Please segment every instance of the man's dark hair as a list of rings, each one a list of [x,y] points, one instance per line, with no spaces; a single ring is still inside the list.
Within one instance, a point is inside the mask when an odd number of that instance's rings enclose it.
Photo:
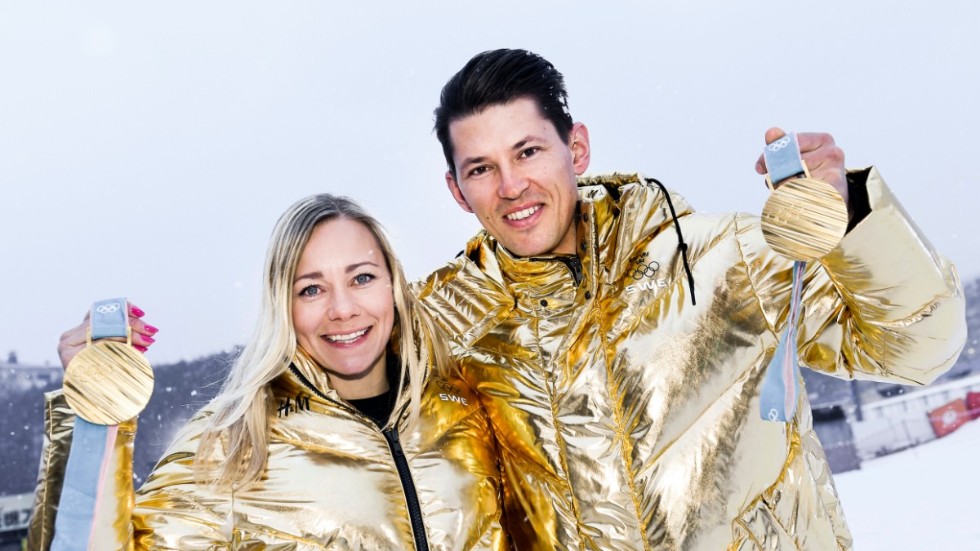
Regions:
[[[568,111],[566,91],[562,74],[548,61],[537,54],[522,49],[498,49],[477,54],[457,73],[443,87],[440,97],[440,104],[435,110],[435,130],[450,169],[454,175],[453,148],[449,134],[450,122],[481,112],[489,107],[505,104],[520,98],[528,98],[534,100],[542,116],[552,123],[561,139],[567,143],[574,121]]]

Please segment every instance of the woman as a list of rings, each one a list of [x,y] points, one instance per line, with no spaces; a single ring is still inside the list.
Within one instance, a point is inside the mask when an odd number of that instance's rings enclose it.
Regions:
[[[220,394],[183,429],[136,495],[129,522],[121,522],[119,545],[144,549],[504,549],[507,543],[500,527],[499,475],[486,417],[469,388],[451,376],[446,353],[439,345],[432,325],[408,291],[402,270],[377,222],[349,199],[317,194],[295,204],[279,219],[266,257],[266,283],[257,330],[235,363]],[[64,366],[85,344],[86,322],[65,334],[59,348]],[[60,466],[42,462],[40,497],[52,502]],[[48,548],[52,521],[32,521],[31,548]],[[156,330],[131,316],[135,346],[148,347]],[[68,415],[48,422],[50,442],[64,442]],[[117,446],[131,445],[133,431],[121,430]],[[119,477],[131,474],[131,461],[118,461]],[[65,411],[55,402],[48,412]]]

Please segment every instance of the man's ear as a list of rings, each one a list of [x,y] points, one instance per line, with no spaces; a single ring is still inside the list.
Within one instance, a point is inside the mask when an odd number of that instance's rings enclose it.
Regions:
[[[569,147],[573,156],[573,165],[576,175],[580,176],[585,173],[590,163],[590,147],[588,130],[584,123],[576,122],[573,126],[569,135]]]
[[[461,190],[452,171],[451,170],[447,170],[445,177],[447,185],[454,198],[463,210],[470,213],[474,212],[472,208],[471,208],[463,195]]]

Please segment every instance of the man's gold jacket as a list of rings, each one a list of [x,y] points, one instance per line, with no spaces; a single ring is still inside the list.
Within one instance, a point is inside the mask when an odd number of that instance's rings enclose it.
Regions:
[[[396,450],[372,421],[349,406],[330,389],[324,371],[309,365],[298,365],[302,378],[288,371],[271,384],[272,401],[269,423],[269,461],[263,480],[251,489],[233,492],[196,483],[193,463],[208,413],[204,411],[188,423],[138,491],[133,494],[131,457],[136,421],[120,425],[113,456],[115,497],[102,499],[110,506],[97,513],[92,549],[182,550],[399,550],[415,548],[410,506],[393,457],[404,452],[420,506],[421,519],[430,551],[502,551],[509,546],[500,524],[500,485],[496,450],[483,409],[473,392],[460,382],[431,377],[423,395],[421,417],[414,431],[400,431],[401,450]],[[60,391],[48,395],[46,442],[29,537],[29,550],[49,549],[75,419]]]
[[[791,288],[791,262],[771,252],[762,237],[758,217],[737,214],[699,215],[672,194],[693,272],[695,307],[679,249],[675,224],[662,191],[638,176],[615,175],[581,180],[577,230],[582,279],[578,284],[569,260],[514,258],[483,231],[470,241],[463,255],[416,287],[425,305],[449,334],[464,377],[481,395],[501,445],[508,527],[519,549],[629,550],[650,549],[717,550],[811,550],[850,549],[852,544],[825,456],[815,433],[805,391],[791,423],[764,422],[759,413],[760,386],[786,320]],[[952,365],[965,341],[964,297],[955,270],[914,226],[873,168],[849,176],[865,182],[871,211],[829,255],[809,264],[805,276],[803,320],[798,334],[799,358],[804,366],[837,376],[926,384]]]

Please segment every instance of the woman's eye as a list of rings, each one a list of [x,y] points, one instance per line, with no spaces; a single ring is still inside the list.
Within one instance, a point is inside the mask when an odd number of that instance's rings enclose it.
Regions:
[[[311,297],[316,296],[319,292],[319,288],[313,284],[309,286],[305,287],[299,292],[299,296],[304,297]]]
[[[354,279],[355,284],[362,285],[369,283],[375,279],[375,277],[373,274],[364,273],[356,275]]]

